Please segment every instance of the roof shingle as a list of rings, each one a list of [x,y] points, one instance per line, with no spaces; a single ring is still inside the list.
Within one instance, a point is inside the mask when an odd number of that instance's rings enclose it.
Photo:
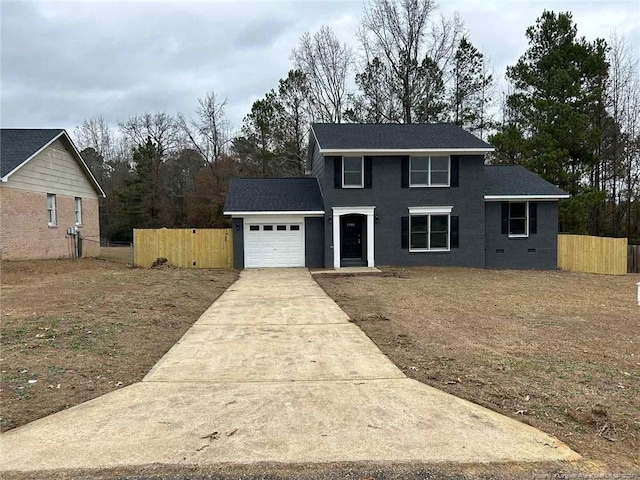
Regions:
[[[485,165],[485,195],[496,196],[512,196],[529,195],[552,196],[565,196],[567,193],[542,178],[536,174],[519,165]]]
[[[492,146],[456,125],[451,124],[339,124],[314,123],[311,127],[322,150],[377,149],[395,150],[412,149],[478,149],[493,150]]]
[[[0,178],[8,174],[57,136],[64,131],[61,129],[0,129]]]
[[[232,178],[229,187],[224,208],[224,212],[272,212],[276,211],[285,212],[324,211],[324,206],[317,179],[313,178]]]

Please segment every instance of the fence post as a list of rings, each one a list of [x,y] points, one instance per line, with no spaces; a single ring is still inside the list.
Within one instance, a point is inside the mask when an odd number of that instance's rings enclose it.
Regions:
[[[637,297],[638,304],[640,307],[640,282],[637,283],[638,290]]]

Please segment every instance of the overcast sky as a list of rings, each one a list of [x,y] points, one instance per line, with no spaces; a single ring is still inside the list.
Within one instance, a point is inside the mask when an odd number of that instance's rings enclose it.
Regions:
[[[179,2],[157,1],[1,1],[1,103],[0,122],[3,128],[65,128],[70,132],[86,118],[101,116],[112,125],[133,115],[161,111],[191,115],[199,99],[211,90],[228,99],[227,114],[233,126],[238,127],[254,101],[276,86],[292,67],[290,59],[291,50],[305,31],[314,33],[324,24],[331,26],[341,41],[357,46],[355,34],[363,12],[363,1],[207,1]],[[553,0],[441,0],[440,7],[448,16],[457,10],[465,24],[471,41],[488,56],[498,78],[503,78],[506,65],[513,65],[526,48],[525,29],[534,23],[544,10],[572,11],[579,35],[591,40],[619,32],[640,52],[640,0],[557,1]]]

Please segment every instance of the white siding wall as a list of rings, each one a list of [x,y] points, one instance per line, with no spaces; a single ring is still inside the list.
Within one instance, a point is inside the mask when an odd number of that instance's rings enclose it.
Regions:
[[[49,193],[86,198],[99,198],[92,184],[74,158],[59,139],[57,140],[8,178],[7,187],[29,190],[36,192]]]

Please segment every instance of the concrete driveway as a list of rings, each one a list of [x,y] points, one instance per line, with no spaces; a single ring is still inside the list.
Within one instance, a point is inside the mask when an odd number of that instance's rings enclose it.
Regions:
[[[556,439],[533,428],[410,379],[403,374],[317,285],[305,269],[243,270],[239,280],[221,296],[140,383],[119,390],[0,435],[2,470],[28,471],[64,468],[100,468],[152,464],[201,464],[271,462],[485,462],[578,460],[579,456]]]

